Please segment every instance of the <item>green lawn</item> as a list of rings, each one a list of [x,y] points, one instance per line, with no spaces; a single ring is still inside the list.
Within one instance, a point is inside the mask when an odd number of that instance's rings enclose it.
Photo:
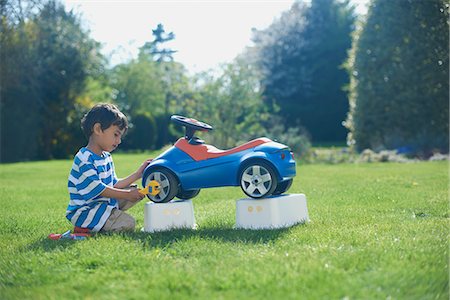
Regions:
[[[194,201],[198,229],[151,234],[138,232],[130,234],[98,235],[86,241],[51,241],[46,238],[50,232],[63,232],[71,228],[64,215],[68,200],[66,181],[72,161],[52,161],[0,165],[0,299],[62,299],[66,298],[115,299],[186,299],[388,299],[449,299],[449,249],[448,162],[352,164],[328,165],[300,165],[290,193],[306,193],[311,223],[290,228],[268,231],[234,230],[236,200],[244,196],[239,188],[204,189]],[[125,176],[139,166],[145,155],[115,154],[114,158],[118,175]],[[139,229],[143,226],[143,202],[130,211],[136,217]]]

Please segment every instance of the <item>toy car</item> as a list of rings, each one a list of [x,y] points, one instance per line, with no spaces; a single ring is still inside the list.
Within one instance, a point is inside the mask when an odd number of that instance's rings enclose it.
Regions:
[[[142,183],[145,188],[151,181],[157,181],[161,188],[157,195],[148,194],[147,197],[154,202],[159,203],[168,202],[175,197],[182,199],[190,199],[198,195],[202,188],[230,186],[240,186],[245,194],[253,198],[260,198],[284,193],[289,189],[296,174],[296,165],[293,154],[287,146],[266,138],[258,138],[237,147],[227,150],[220,150],[211,145],[207,145],[204,141],[194,136],[196,131],[209,131],[213,129],[211,125],[183,116],[173,115],[170,120],[185,127],[186,132],[185,136],[181,138],[170,148],[152,161],[143,172]]]

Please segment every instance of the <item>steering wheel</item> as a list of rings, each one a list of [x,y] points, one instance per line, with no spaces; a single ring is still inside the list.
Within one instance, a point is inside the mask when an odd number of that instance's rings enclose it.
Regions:
[[[188,118],[183,116],[176,115],[172,115],[170,120],[177,124],[184,126],[186,129],[186,139],[190,140],[194,135],[195,131],[210,131],[214,128],[210,125],[192,118]]]

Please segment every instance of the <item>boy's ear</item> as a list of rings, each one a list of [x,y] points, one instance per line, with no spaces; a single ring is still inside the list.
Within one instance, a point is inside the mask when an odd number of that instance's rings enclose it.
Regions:
[[[97,134],[101,134],[102,133],[101,124],[99,123],[95,123],[93,126],[93,133]]]

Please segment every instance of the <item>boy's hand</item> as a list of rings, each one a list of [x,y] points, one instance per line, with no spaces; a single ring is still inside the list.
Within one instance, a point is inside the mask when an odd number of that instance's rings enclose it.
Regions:
[[[146,196],[140,193],[138,188],[131,188],[129,191],[129,195],[128,200],[133,201],[139,201],[143,199]]]
[[[150,164],[153,159],[149,159],[145,161],[144,161],[135,173],[137,178],[138,179],[142,178],[143,172],[148,165]]]
[[[114,186],[114,188],[121,189],[128,189],[130,185],[139,179],[142,178],[143,172],[153,159],[149,159],[145,161],[144,161],[138,169],[127,177],[123,179],[118,180]]]

